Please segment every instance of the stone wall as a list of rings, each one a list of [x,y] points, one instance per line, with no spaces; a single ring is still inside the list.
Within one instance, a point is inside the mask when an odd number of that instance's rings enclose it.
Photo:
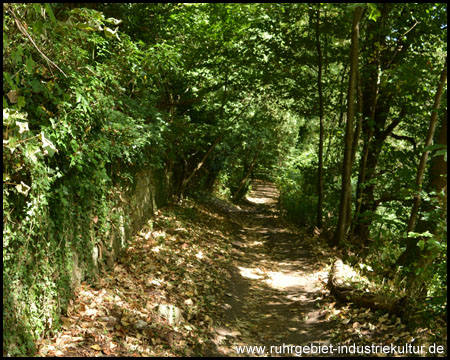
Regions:
[[[92,251],[93,269],[80,260],[79,254],[73,249],[72,283],[74,287],[78,286],[86,277],[88,269],[91,269],[94,273],[98,273],[101,268],[110,271],[133,235],[142,228],[155,213],[159,207],[163,206],[167,201],[166,173],[162,170],[147,169],[139,172],[135,175],[134,185],[128,189],[119,188],[115,190],[118,195],[119,205],[115,211],[120,214],[120,221],[118,228],[112,227],[112,231],[104,238],[99,241]]]

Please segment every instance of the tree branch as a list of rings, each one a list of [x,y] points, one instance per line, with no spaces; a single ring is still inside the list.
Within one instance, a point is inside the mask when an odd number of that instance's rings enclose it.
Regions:
[[[224,135],[223,134],[216,138],[216,139],[210,147],[206,154],[205,154],[203,158],[198,164],[194,170],[190,175],[189,177],[182,181],[181,190],[181,195],[182,195],[188,183],[197,172],[198,172],[205,162],[209,155],[215,147],[222,139]]]
[[[395,133],[391,133],[387,136],[389,136],[398,140],[404,140],[409,141],[413,146],[415,152],[416,150],[416,144],[417,146],[415,139],[411,137],[407,136],[403,136],[394,134]]]
[[[387,136],[389,136],[391,133],[395,128],[401,121],[406,115],[406,108],[407,107],[403,106],[398,117],[391,122],[385,130],[381,133],[380,140],[385,140]]]
[[[55,67],[57,69],[66,77],[67,77],[63,70],[62,70],[52,61],[42,52],[28,33],[20,21],[17,17],[14,11],[11,6],[7,6],[5,3],[6,8],[10,11],[14,18],[16,23],[19,30],[24,36],[30,40],[33,45],[44,59],[51,65]]]

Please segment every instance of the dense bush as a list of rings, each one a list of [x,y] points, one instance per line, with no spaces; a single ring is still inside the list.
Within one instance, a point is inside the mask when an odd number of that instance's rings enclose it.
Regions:
[[[4,221],[3,244],[3,288],[4,300],[3,311],[4,347],[8,355],[33,354],[33,340],[56,325],[60,314],[65,311],[72,289],[71,276],[74,252],[83,256],[78,261],[91,266],[85,271],[88,277],[93,275],[93,248],[119,224],[120,213],[114,208],[118,201],[114,186],[132,183],[134,174],[141,167],[162,167],[162,132],[164,120],[151,101],[152,87],[144,83],[134,85],[141,97],[131,96],[127,87],[140,71],[138,59],[141,53],[137,46],[115,28],[119,21],[112,18],[107,19],[98,11],[87,9],[75,9],[66,12],[66,21],[57,20],[49,4],[11,4],[6,7],[4,19],[3,148],[3,201]],[[34,39],[36,48],[28,39]]]

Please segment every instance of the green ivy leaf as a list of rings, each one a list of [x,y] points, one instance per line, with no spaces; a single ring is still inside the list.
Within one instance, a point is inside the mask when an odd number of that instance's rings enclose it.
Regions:
[[[45,88],[37,79],[33,79],[30,83],[32,90],[34,93],[38,93],[44,90]]]
[[[14,87],[14,83],[13,82],[10,74],[6,72],[3,72],[3,76],[10,88],[13,88]]]
[[[40,152],[39,146],[38,148],[37,146],[30,144],[29,143],[26,147],[25,155],[34,163],[37,163],[38,159],[37,160],[36,154]]]
[[[104,21],[111,24],[112,24],[116,26],[122,23],[122,20],[117,19],[113,18],[109,18]]]
[[[16,121],[16,124],[19,128],[19,133],[22,133],[26,131],[29,131],[28,124],[28,122],[26,122]]]
[[[32,74],[34,65],[35,65],[35,63],[31,56],[29,57],[27,57],[26,62],[26,68],[28,73],[31,74]]]
[[[105,27],[104,29],[106,37],[111,38],[115,36],[119,41],[120,39],[118,35],[118,27],[114,30],[110,29],[109,27]]]
[[[421,239],[421,240],[418,241],[417,246],[421,249],[419,250],[423,251],[425,245],[425,241]]]
[[[379,16],[380,18],[381,14],[381,13],[377,8],[376,4],[372,3],[367,3],[368,6],[370,10],[369,16],[368,16],[370,20],[372,20],[376,22]]]
[[[437,156],[446,155],[447,153],[447,149],[444,149],[440,150],[436,151],[436,152],[433,156],[433,157]]]
[[[433,234],[432,234],[428,231],[422,233],[412,232],[412,231],[408,233],[408,238],[426,237],[430,238],[433,237]]]
[[[17,102],[19,110],[23,107],[25,106],[25,97],[23,96],[19,96],[18,98],[18,102]]]
[[[16,65],[19,64],[23,63],[22,62],[23,50],[21,45],[17,46],[16,50],[11,53],[11,57],[13,61]]]
[[[431,151],[437,149],[446,149],[447,147],[446,145],[442,144],[435,144],[428,146],[424,148],[424,151]]]
[[[25,194],[23,195],[27,196],[29,191],[32,188],[21,181],[21,183],[17,185],[16,186],[17,191],[20,193]]]
[[[44,154],[49,155],[51,158],[57,150],[56,148],[50,140],[46,138],[44,132],[41,132],[42,145],[44,149]]]

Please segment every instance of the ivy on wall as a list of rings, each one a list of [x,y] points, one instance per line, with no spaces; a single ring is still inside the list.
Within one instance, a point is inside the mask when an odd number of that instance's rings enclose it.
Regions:
[[[118,36],[118,20],[104,17],[102,13],[89,9],[65,10],[64,20],[57,19],[50,4],[9,4],[4,6],[3,33],[4,48],[3,87],[3,262],[3,286],[4,302],[3,309],[4,347],[8,355],[33,354],[33,340],[55,327],[71,296],[75,256],[79,267],[83,265],[83,278],[94,277],[96,266],[93,256],[100,241],[107,243],[112,234],[129,221],[118,205],[120,201],[117,189],[131,188],[136,172],[145,167],[161,168],[160,152],[162,115],[145,98],[139,103],[129,94],[128,83],[140,70],[135,67],[134,58],[140,56],[140,50],[124,35]],[[150,87],[143,91],[151,93]]]

